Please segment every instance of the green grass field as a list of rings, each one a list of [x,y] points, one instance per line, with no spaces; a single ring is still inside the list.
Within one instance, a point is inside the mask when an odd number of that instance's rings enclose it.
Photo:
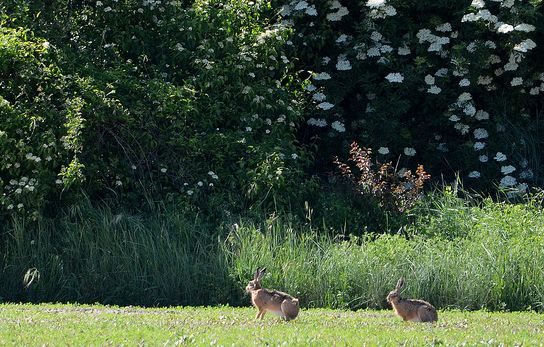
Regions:
[[[439,322],[435,325],[423,323],[406,323],[389,311],[350,311],[315,309],[303,310],[297,320],[285,322],[268,313],[262,321],[254,321],[255,312],[253,308],[216,307],[210,308],[152,308],[49,304],[33,305],[2,304],[0,308],[0,346],[111,345],[164,345],[271,346],[292,345],[329,346],[399,345],[410,346],[433,345],[478,345],[533,346],[544,345],[544,317],[540,314],[529,312],[502,313],[449,311],[439,312]]]

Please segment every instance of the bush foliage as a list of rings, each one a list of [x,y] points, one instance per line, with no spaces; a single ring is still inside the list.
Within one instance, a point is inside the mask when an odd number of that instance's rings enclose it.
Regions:
[[[520,2],[475,0],[471,2],[370,0],[359,2],[255,1],[98,1],[74,3],[66,0],[25,2],[10,0],[1,4],[0,92],[2,113],[1,209],[37,214],[47,202],[67,205],[83,191],[94,199],[121,198],[136,207],[149,199],[228,211],[263,203],[288,206],[292,198],[302,198],[313,185],[305,178],[333,169],[332,156],[344,154],[352,140],[375,149],[378,160],[385,162],[400,158],[401,169],[421,162],[434,177],[452,177],[458,171],[469,185],[485,189],[495,184],[522,192],[539,180],[541,156],[540,124],[544,71],[540,58],[542,25],[541,1]]]
[[[2,198],[3,210],[14,209],[32,212],[40,209],[43,201],[54,201],[82,190],[93,198],[121,197],[139,205],[144,198],[198,205],[206,197],[233,192],[239,202],[251,204],[269,194],[279,199],[278,191],[294,193],[296,183],[307,156],[295,140],[295,129],[302,115],[296,97],[291,62],[281,58],[289,30],[266,29],[264,19],[271,10],[267,4],[252,6],[238,2],[170,2],[163,4],[157,2],[105,4],[100,2],[78,5],[57,0],[54,4],[37,2],[15,13],[14,19],[3,18],[2,45],[2,106],[5,116],[2,123],[3,153],[1,177],[6,194]],[[23,24],[29,26],[33,31],[8,28]],[[15,11],[7,2],[2,10]]]

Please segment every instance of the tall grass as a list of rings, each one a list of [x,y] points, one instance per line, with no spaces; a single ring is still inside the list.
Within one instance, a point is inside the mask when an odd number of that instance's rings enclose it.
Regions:
[[[386,308],[385,298],[400,276],[405,276],[407,284],[405,295],[429,300],[439,308],[533,310],[544,311],[544,218],[540,201],[536,198],[518,206],[485,200],[477,204],[445,192],[428,197],[406,234],[358,237],[352,236],[337,237],[296,220],[273,216],[257,222],[242,219],[236,223],[217,226],[174,210],[160,209],[145,217],[114,211],[107,206],[98,207],[85,203],[64,212],[60,218],[29,224],[21,219],[14,220],[1,235],[0,276],[0,297],[7,301],[72,301],[127,305],[161,305],[250,304],[243,290],[257,266],[266,266],[270,273],[262,280],[265,286],[283,290],[299,297],[304,307]],[[36,279],[25,290],[23,280],[29,268],[38,270],[28,273]]]
[[[30,225],[19,219],[14,221],[5,234],[0,271],[0,296],[6,300],[99,302],[111,304],[169,305],[177,304],[190,305],[221,303],[228,300],[232,291],[232,284],[228,277],[226,259],[218,252],[212,228],[199,219],[189,220],[184,214],[173,211],[157,211],[152,215],[145,218],[124,213],[114,213],[108,206],[94,207],[86,203],[69,209],[58,219]],[[36,268],[40,274],[39,281],[24,289],[22,283],[23,276],[29,268]]]
[[[257,266],[267,266],[271,274],[264,279],[264,285],[282,289],[299,296],[305,306],[319,307],[380,308],[386,307],[385,297],[402,275],[407,281],[406,296],[423,298],[442,308],[476,309],[480,308],[520,310],[530,308],[544,311],[544,217],[541,208],[530,203],[523,205],[507,205],[485,200],[481,206],[468,207],[463,200],[445,196],[448,201],[437,201],[442,208],[433,210],[415,226],[424,236],[414,236],[409,239],[399,235],[386,235],[373,238],[351,238],[346,241],[338,241],[332,238],[316,236],[316,232],[295,230],[293,226],[276,222],[264,228],[253,225],[242,226],[230,235],[225,245],[233,263],[231,270],[242,286]],[[454,227],[463,228],[457,232]]]

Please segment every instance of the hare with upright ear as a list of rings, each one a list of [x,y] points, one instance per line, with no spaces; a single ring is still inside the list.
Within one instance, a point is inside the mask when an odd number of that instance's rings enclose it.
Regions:
[[[251,295],[252,304],[259,310],[255,318],[263,318],[265,313],[268,311],[277,315],[288,321],[296,318],[299,311],[299,300],[286,293],[274,290],[262,288],[260,281],[265,274],[266,268],[261,269],[257,268],[253,280],[250,281],[246,287],[246,291]]]
[[[404,284],[404,279],[401,277],[397,283],[396,288],[387,295],[387,300],[392,306],[396,314],[406,321],[419,322],[436,322],[438,318],[437,312],[434,306],[427,302],[422,300],[409,299],[405,299],[400,296],[400,291]]]

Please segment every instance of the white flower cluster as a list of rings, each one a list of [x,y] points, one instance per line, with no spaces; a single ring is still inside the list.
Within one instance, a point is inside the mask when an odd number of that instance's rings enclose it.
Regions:
[[[37,179],[33,178],[29,178],[25,176],[19,180],[11,179],[8,184],[4,188],[7,192],[11,192],[16,194],[17,196],[25,191],[31,192],[34,191],[36,186],[38,186],[38,182]]]
[[[517,51],[525,53],[533,49],[537,46],[535,42],[534,41],[530,39],[526,39],[519,43],[514,46],[514,50]]]
[[[450,43],[450,37],[443,37],[432,34],[431,30],[427,29],[420,29],[416,35],[419,40],[419,43],[423,43],[426,42],[431,43],[427,50],[430,52],[443,52],[443,46]]]
[[[345,126],[342,122],[338,121],[336,121],[331,124],[331,128],[332,128],[338,132],[345,132]]]
[[[352,68],[352,67],[349,60],[347,59],[345,55],[340,55],[338,58],[338,60],[336,66],[337,70],[341,71],[345,71],[353,69]]]
[[[323,110],[328,110],[334,107],[334,104],[332,104],[328,102],[321,102],[321,103],[317,105],[317,107]]]
[[[330,3],[330,9],[332,10],[336,10],[336,12],[328,13],[326,16],[327,20],[334,22],[340,21],[343,17],[349,14],[349,10],[345,7],[341,5],[341,3],[337,0],[335,0]]]
[[[380,147],[377,152],[380,154],[385,155],[389,154],[390,152],[388,147]]]
[[[307,124],[310,125],[318,127],[323,127],[327,126],[327,121],[324,119],[319,119],[311,118],[307,120]]]
[[[404,154],[408,156],[415,156],[416,152],[416,150],[414,148],[410,147],[405,147],[404,150]]]
[[[331,75],[325,72],[320,72],[322,73],[314,74],[314,77],[313,75],[314,80],[327,80],[331,79]]]
[[[366,4],[371,10],[369,13],[370,18],[377,19],[389,17],[397,15],[397,11],[392,5],[386,5],[386,0],[368,0]]]
[[[36,156],[31,153],[29,153],[25,156],[27,160],[33,161],[37,163],[41,162],[42,159],[40,157]]]
[[[387,80],[392,83],[402,83],[404,79],[404,76],[400,73],[390,73],[384,78]]]
[[[498,20],[497,16],[493,15],[492,15],[490,11],[486,9],[481,9],[476,13],[470,13],[466,14],[462,17],[461,22],[474,22],[482,20],[483,21],[494,24],[498,22]]]

